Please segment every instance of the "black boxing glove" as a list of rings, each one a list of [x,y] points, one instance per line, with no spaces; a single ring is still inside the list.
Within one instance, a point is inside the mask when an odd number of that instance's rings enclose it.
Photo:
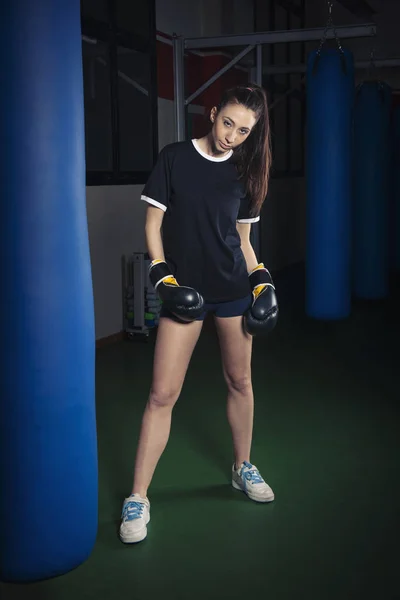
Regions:
[[[190,287],[179,285],[165,261],[156,259],[152,261],[149,270],[149,277],[152,284],[156,290],[166,309],[182,320],[189,322],[194,320],[203,313],[204,299],[197,291]]]
[[[244,326],[246,331],[251,335],[265,334],[270,332],[275,327],[278,316],[278,305],[274,286],[271,275],[262,262],[248,275],[252,289],[253,299],[252,305],[244,315]]]

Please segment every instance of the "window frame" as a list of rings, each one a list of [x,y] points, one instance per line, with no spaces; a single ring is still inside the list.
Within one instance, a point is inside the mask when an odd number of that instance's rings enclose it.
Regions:
[[[147,0],[149,4],[149,39],[144,38],[137,34],[124,30],[117,26],[117,0],[107,0],[108,19],[106,23],[83,15],[81,9],[81,33],[83,38],[95,39],[107,43],[109,50],[110,78],[111,130],[112,156],[112,170],[92,171],[86,169],[86,186],[145,184],[150,174],[152,166],[146,171],[120,171],[120,130],[118,84],[118,47],[123,46],[148,55],[150,63],[150,87],[149,92],[151,123],[151,135],[153,164],[156,160],[159,152],[158,143],[158,97],[157,74],[157,52],[156,27],[155,0]]]

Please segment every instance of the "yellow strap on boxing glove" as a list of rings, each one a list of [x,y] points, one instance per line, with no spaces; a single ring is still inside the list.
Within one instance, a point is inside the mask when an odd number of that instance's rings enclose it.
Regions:
[[[179,285],[175,278],[172,274],[170,274],[160,278],[157,282],[153,284],[156,288],[161,283],[168,285],[179,287]],[[156,259],[151,262],[149,269],[149,273],[156,265],[166,265],[165,261],[161,259]]]
[[[269,284],[260,283],[254,287],[252,291],[254,299],[254,300],[258,300],[257,299],[262,292],[267,286]],[[252,275],[258,271],[262,270],[267,271],[265,267],[264,263],[259,263],[256,268],[254,268],[249,274],[250,279]]]

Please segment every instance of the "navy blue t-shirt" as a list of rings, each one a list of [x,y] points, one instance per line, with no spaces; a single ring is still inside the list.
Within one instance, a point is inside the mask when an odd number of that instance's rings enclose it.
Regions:
[[[195,140],[172,143],[163,148],[142,193],[141,199],[164,211],[162,233],[165,258],[179,284],[192,287],[202,294],[206,302],[212,303],[229,301],[245,297],[251,292],[246,265],[237,228],[237,223],[255,223],[261,216],[250,216],[250,204],[232,158],[232,152],[220,158],[211,157],[202,151]]]

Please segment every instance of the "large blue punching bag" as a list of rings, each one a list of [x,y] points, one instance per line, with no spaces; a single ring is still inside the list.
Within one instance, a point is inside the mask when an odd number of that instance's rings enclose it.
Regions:
[[[354,119],[354,197],[353,288],[354,296],[363,299],[380,299],[387,296],[389,289],[389,209],[391,148],[390,131],[391,101],[391,89],[387,84],[379,82],[365,82],[357,88]]]
[[[391,243],[392,257],[391,266],[395,272],[400,273],[400,106],[397,106],[393,112],[392,127],[392,208],[391,233],[392,245]]]
[[[349,51],[340,52],[334,49],[325,49],[318,55],[317,51],[310,54],[307,65],[307,214],[306,272],[306,312],[311,318],[332,320],[344,318],[349,315],[351,307],[351,185],[352,119],[354,92],[354,68],[352,55]]]
[[[97,532],[97,448],[94,389],[94,315],[85,195],[84,115],[79,0],[3,0],[0,27],[0,47],[2,86],[0,97],[2,154],[0,184],[1,327],[0,490],[0,578],[4,581],[25,582],[62,574],[82,563],[92,551]]]

